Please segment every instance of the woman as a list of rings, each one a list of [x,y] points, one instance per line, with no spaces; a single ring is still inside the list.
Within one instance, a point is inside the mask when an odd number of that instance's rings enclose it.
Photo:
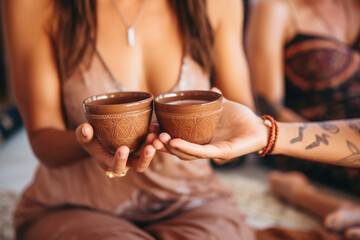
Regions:
[[[241,45],[242,11],[240,1],[208,1],[96,0],[89,1],[75,0],[39,0],[33,1],[14,0],[4,2],[5,31],[10,57],[11,76],[15,95],[33,151],[41,163],[32,183],[23,194],[15,214],[17,239],[133,239],[253,239],[253,233],[249,230],[226,192],[216,178],[207,160],[184,162],[169,154],[157,153],[151,144],[157,133],[150,133],[138,153],[129,155],[129,147],[121,146],[114,155],[106,151],[93,136],[93,129],[85,121],[81,103],[84,98],[99,93],[123,90],[137,90],[151,92],[154,96],[167,91],[195,89],[210,89],[210,76],[213,76],[213,85],[219,87],[228,98],[252,106],[251,94],[245,60]],[[100,165],[113,171],[115,175],[123,172],[127,163],[132,168],[125,177],[109,179]]]
[[[234,102],[225,100],[222,115],[211,143],[204,145],[198,145],[179,139],[173,139],[166,133],[161,133],[157,139],[153,141],[153,145],[156,149],[174,154],[185,160],[190,160],[198,158],[214,158],[220,165],[235,157],[255,152],[262,154],[262,150],[269,146],[273,147],[272,154],[280,154],[329,164],[346,166],[359,168],[360,146],[359,133],[348,126],[355,124],[360,125],[360,119],[330,121],[311,123],[307,123],[304,130],[304,123],[292,123],[276,122],[270,127],[266,125],[264,120],[254,114],[250,109]],[[274,172],[270,177],[271,190],[276,195],[303,209],[307,210],[324,221],[324,228],[341,234],[344,232],[345,239],[360,239],[360,205],[356,203],[323,194],[308,182],[304,176],[298,173],[279,174]],[[257,232],[257,239],[322,239],[326,240],[333,239],[344,239],[338,235],[329,234],[324,229],[308,232],[280,229],[269,229]],[[329,136],[328,141],[319,141],[318,137],[324,133],[325,129],[337,129],[337,132],[328,132]],[[277,125],[278,132],[277,137],[269,138],[271,132],[275,127]]]
[[[301,121],[319,121],[352,118],[360,118],[360,96],[359,92],[360,80],[360,0],[346,0],[342,1],[332,0],[317,1],[299,0],[272,0],[258,2],[253,9],[248,30],[247,50],[249,57],[250,67],[259,109],[264,114],[270,114],[280,121],[292,122]],[[311,178],[329,184],[336,185],[356,193],[360,193],[360,173],[358,169],[320,164],[283,156],[275,156],[264,159],[266,163],[270,163],[283,170],[295,170],[303,172]],[[261,67],[262,71],[257,71]]]

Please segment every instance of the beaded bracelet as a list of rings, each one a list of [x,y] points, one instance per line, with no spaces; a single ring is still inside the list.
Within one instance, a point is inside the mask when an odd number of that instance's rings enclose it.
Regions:
[[[260,117],[264,120],[265,127],[266,126],[270,128],[270,131],[267,144],[264,148],[258,151],[258,155],[263,158],[266,154],[271,155],[274,150],[278,137],[278,127],[277,123],[274,119],[274,118],[268,115],[264,115]]]

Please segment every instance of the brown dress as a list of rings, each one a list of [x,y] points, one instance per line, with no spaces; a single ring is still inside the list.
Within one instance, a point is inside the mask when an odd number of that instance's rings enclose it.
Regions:
[[[229,195],[223,188],[216,177],[207,159],[191,161],[182,161],[172,155],[158,152],[147,170],[143,174],[130,170],[126,177],[121,178],[109,179],[93,159],[89,158],[60,168],[48,168],[40,164],[33,181],[23,194],[15,214],[15,225],[18,239],[55,239],[59,240],[82,239],[195,239],[254,239],[253,232],[247,227],[242,216],[237,210]],[[100,53],[96,51],[92,57],[88,68],[83,62],[69,79],[62,79],[63,103],[67,122],[70,129],[74,130],[78,125],[86,121],[82,110],[82,100],[89,96],[106,92],[125,90],[115,78],[104,61]],[[203,73],[199,65],[189,57],[184,57],[178,82],[171,90],[209,89],[210,85],[209,77]]]

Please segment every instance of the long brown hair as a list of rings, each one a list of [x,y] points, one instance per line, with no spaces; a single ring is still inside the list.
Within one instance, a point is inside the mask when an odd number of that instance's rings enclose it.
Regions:
[[[55,0],[55,14],[56,18],[53,37],[54,44],[60,72],[64,77],[70,76],[89,50],[92,55],[95,46],[97,22],[96,11],[96,0]],[[205,72],[210,73],[214,62],[213,52],[214,34],[207,16],[206,7],[206,0],[169,0],[170,4],[177,16],[181,32],[183,36],[185,51],[190,54],[192,58],[200,64]]]

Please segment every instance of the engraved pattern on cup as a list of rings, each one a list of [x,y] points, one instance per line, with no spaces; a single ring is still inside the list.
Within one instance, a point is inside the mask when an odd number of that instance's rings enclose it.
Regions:
[[[177,115],[177,114],[158,111],[156,113],[159,123],[163,131],[169,133],[172,138],[180,138],[185,140],[191,142],[199,144],[206,144],[210,142],[214,133],[222,111],[222,108],[215,111],[199,113]]]
[[[128,112],[117,114],[112,114],[106,115],[85,113],[88,121],[94,128],[94,132],[97,137],[101,143],[111,151],[115,152],[118,147],[124,145],[129,147],[131,152],[135,151],[139,145],[144,139],[147,133],[151,117],[152,111],[152,107],[147,110],[143,111]]]

